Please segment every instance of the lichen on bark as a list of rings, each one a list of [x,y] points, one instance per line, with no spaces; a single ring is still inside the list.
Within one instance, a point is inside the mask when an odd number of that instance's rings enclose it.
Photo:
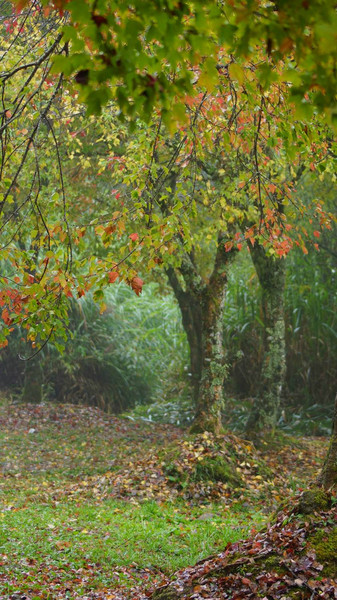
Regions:
[[[218,434],[222,427],[221,418],[224,402],[223,389],[224,379],[227,371],[224,359],[223,336],[223,318],[227,280],[227,270],[237,252],[235,248],[227,253],[225,246],[226,235],[221,231],[218,235],[217,247],[211,274],[208,280],[202,278],[192,255],[185,253],[179,267],[175,269],[171,268],[167,269],[167,274],[179,304],[183,322],[190,348],[190,362],[195,408],[195,418],[191,428],[191,433],[200,433],[207,431]]]

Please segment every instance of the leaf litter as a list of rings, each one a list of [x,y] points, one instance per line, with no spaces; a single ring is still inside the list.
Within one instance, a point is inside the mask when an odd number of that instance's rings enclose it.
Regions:
[[[192,437],[179,428],[151,423],[138,423],[106,414],[97,408],[71,405],[2,403],[0,410],[0,422],[4,456],[0,477],[0,489],[3,493],[2,511],[23,509],[31,502],[61,503],[65,500],[75,503],[89,501],[97,505],[111,498],[127,500],[135,504],[149,499],[159,503],[183,501],[186,506],[205,505],[209,502],[220,502],[222,507],[258,505],[269,515],[282,498],[287,497],[302,489],[318,469],[326,448],[327,440],[307,438],[281,448],[256,450],[252,443],[229,434],[216,438],[208,433]],[[36,598],[59,598],[122,599],[141,598],[147,586],[163,584],[168,581],[167,575],[154,568],[145,569],[135,565],[114,568],[111,579],[115,582],[113,588],[91,591],[88,596],[78,596],[73,584],[76,580],[84,582],[84,590],[90,589],[90,579],[98,565],[86,563],[79,572],[63,561],[61,574],[53,571],[47,561],[38,567],[48,576],[48,589],[35,594]],[[226,482],[226,476],[215,480],[207,476],[200,477],[200,465],[210,464],[219,459],[234,469]],[[7,577],[10,572],[10,559],[0,555],[0,559]],[[65,553],[68,549],[64,542],[59,541],[59,551]],[[59,582],[53,594],[50,588],[52,582]],[[15,598],[15,590],[3,598]],[[11,591],[15,586],[15,576],[11,583]],[[29,578],[29,563],[25,570]]]

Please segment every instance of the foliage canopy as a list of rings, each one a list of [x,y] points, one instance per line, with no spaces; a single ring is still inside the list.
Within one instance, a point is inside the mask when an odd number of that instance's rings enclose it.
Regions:
[[[75,75],[78,85],[85,87],[81,97],[87,104],[90,112],[97,113],[107,101],[116,99],[123,113],[150,117],[154,106],[161,109],[162,116],[172,120],[172,101],[179,97],[181,102],[175,108],[177,117],[183,112],[183,94],[192,94],[197,80],[216,79],[217,71],[234,61],[249,60],[256,62],[256,56],[264,51],[266,58],[256,65],[258,79],[263,89],[268,89],[272,81],[279,78],[292,84],[292,98],[299,104],[303,101],[306,93],[312,91],[312,104],[327,112],[332,119],[336,117],[336,98],[337,18],[335,3],[331,0],[277,0],[250,0],[210,1],[206,3],[201,0],[135,0],[131,1],[87,0],[42,0],[47,16],[52,7],[60,12],[67,11],[67,23],[63,31],[64,40],[69,41],[69,51],[66,56],[58,56],[55,66],[66,75]],[[19,0],[18,5],[22,7],[31,4],[26,0]],[[275,75],[275,67],[280,65],[282,71]]]
[[[137,272],[179,263],[183,251],[196,247],[201,254],[213,252],[219,232],[227,250],[257,240],[281,257],[296,243],[306,252],[308,232],[295,222],[294,195],[297,178],[308,169],[322,176],[334,157],[334,138],[319,112],[333,119],[335,86],[334,62],[337,45],[329,45],[335,34],[323,36],[324,27],[334,29],[335,10],[331,2],[290,3],[244,2],[212,3],[192,2],[72,2],[22,2],[14,16],[7,2],[1,25],[3,33],[2,66],[1,224],[3,269],[1,302],[4,325],[1,335],[4,344],[15,322],[24,325],[33,344],[64,335],[69,296],[82,296],[91,288],[104,311],[104,287],[120,278],[125,280],[138,295],[143,283]],[[309,206],[297,206],[301,213],[318,219],[315,243],[332,218],[319,198]],[[82,101],[94,115],[83,115]],[[106,104],[100,119],[96,116]]]

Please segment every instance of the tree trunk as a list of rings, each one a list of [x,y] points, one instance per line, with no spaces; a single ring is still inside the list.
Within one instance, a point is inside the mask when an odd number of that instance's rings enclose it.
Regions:
[[[284,307],[285,261],[280,258],[276,258],[267,255],[265,249],[258,244],[250,247],[252,259],[260,282],[262,293],[262,304],[264,328],[264,353],[258,389],[254,404],[246,426],[246,430],[248,435],[274,430],[276,425],[280,399],[284,383],[286,368],[285,335]]]
[[[22,395],[22,400],[25,402],[36,403],[40,403],[42,399],[42,393],[43,373],[41,365],[40,355],[38,354],[31,361],[27,361],[25,365],[25,372],[24,385]]]
[[[332,434],[329,447],[322,470],[318,478],[318,484],[326,490],[330,489],[337,484],[337,394],[336,394],[334,410]]]
[[[202,366],[202,309],[200,300],[200,296],[195,289],[184,290],[174,269],[170,267],[166,271],[168,278],[178,302],[181,311],[183,327],[186,333],[190,352],[190,374],[193,393],[193,399],[196,404],[198,397]]]
[[[183,325],[185,329],[190,349],[190,360],[193,389],[193,394],[196,410],[195,418],[190,431],[194,433],[206,431],[217,433],[221,430],[221,411],[223,407],[223,385],[225,372],[223,342],[223,316],[227,278],[226,270],[236,253],[236,249],[226,252],[224,244],[225,236],[219,233],[218,240],[218,245],[212,273],[208,283],[204,282],[198,273],[192,257],[187,255],[179,268],[180,278],[177,272],[171,268],[167,270],[168,277],[178,301],[181,310]]]

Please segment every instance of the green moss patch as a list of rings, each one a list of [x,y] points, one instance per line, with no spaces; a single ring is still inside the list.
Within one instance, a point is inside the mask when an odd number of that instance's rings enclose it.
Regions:
[[[319,488],[314,488],[304,492],[300,498],[297,506],[295,510],[299,513],[305,515],[312,515],[316,512],[321,511],[328,511],[331,507],[331,496],[323,490]]]
[[[329,531],[325,530],[316,532],[308,541],[310,546],[315,550],[317,561],[323,565],[323,575],[335,578],[337,577],[337,526],[335,526]]]

